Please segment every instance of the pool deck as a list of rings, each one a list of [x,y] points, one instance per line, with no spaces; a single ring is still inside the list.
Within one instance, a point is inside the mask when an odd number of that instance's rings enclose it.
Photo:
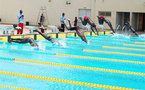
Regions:
[[[33,27],[38,28],[38,26],[24,26],[23,35],[37,34],[39,34],[35,32],[34,34],[32,31],[32,29]],[[5,30],[0,30],[0,36],[7,36],[18,35],[17,32],[17,30],[13,30],[9,32],[13,32],[13,34],[3,34],[3,31]],[[46,34],[53,33],[59,33],[57,29],[57,32],[53,31],[53,28],[51,27],[46,27],[47,29],[45,31]],[[0,24],[0,28],[5,28],[3,29],[9,28],[13,28],[13,25],[10,25]],[[73,32],[73,33],[76,31],[70,31],[65,29],[65,32],[59,32],[62,33],[68,33]],[[143,33],[143,31],[139,31],[136,33],[141,34],[145,34],[145,30]],[[85,30],[87,29],[81,29],[82,31],[87,32],[92,32],[87,30]],[[129,32],[129,35],[135,36],[134,35],[132,32]],[[121,31],[118,31],[119,34],[124,34],[124,32],[122,33],[119,32]],[[103,31],[107,31],[109,30],[105,30]],[[98,30],[99,30],[99,29],[98,28]]]

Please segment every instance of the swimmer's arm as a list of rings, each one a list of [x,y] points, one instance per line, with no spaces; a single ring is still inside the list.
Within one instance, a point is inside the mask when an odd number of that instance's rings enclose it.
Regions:
[[[82,17],[80,17],[81,22],[85,27],[87,25],[88,21],[87,22],[82,19]]]
[[[114,34],[115,32],[110,21],[104,18],[105,23],[107,23],[110,28],[113,32]]]
[[[95,24],[89,17],[88,22],[91,24]]]
[[[94,30],[92,26],[91,29],[94,33],[96,35],[97,35]]]
[[[46,39],[47,39],[47,36],[42,33],[38,30],[35,30],[40,34]]]
[[[82,17],[79,17],[79,18],[81,21],[84,26],[84,20],[83,22]]]
[[[69,30],[69,29],[65,23],[66,22],[63,22],[65,27],[66,27],[67,30]]]
[[[71,24],[70,20],[68,19],[69,24],[70,28],[72,27]]]

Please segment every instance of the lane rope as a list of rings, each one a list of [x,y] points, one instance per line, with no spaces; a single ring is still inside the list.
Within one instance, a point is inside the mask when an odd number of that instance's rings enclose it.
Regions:
[[[31,90],[33,89],[28,89],[15,87],[8,86],[0,85],[0,88],[6,88],[19,90]],[[3,73],[7,73],[8,72],[3,72]],[[6,75],[7,74],[5,74],[5,75]],[[1,74],[2,74],[2,73],[1,73]]]
[[[145,47],[145,45],[141,45],[129,44],[123,44],[121,45],[130,46],[136,46],[141,47]]]
[[[118,47],[114,47],[106,46],[102,46],[102,48],[109,48],[118,49],[122,49],[131,50],[144,51],[145,51],[145,49],[141,49],[133,48],[128,48]]]
[[[60,56],[70,57],[79,58],[92,59],[100,60],[109,61],[122,62],[126,63],[130,63],[141,64],[145,64],[145,62],[134,61],[124,60],[115,59],[101,58],[95,57],[81,56],[73,55],[61,54],[55,53],[55,55]]]
[[[42,80],[49,81],[58,82],[72,84],[86,86],[94,87],[97,88],[110,89],[125,90],[135,90],[137,89],[128,88],[120,87],[105,85],[97,84],[84,82],[74,81],[61,79],[51,78],[39,76],[30,75],[17,73],[10,72],[0,71],[0,74],[9,75],[20,77],[24,77],[29,78]],[[31,90],[29,89],[17,89],[20,90]]]
[[[57,66],[65,67],[76,68],[82,69],[93,70],[98,71],[111,72],[124,74],[137,75],[141,76],[145,76],[145,73],[136,72],[124,71],[118,70],[106,69],[100,68],[90,67],[82,66],[72,65],[66,64],[52,63],[48,62],[34,61],[30,60],[18,59],[14,59],[14,61],[25,62],[32,63],[43,64]]]
[[[95,52],[103,53],[114,54],[119,54],[126,55],[137,56],[141,56],[141,57],[145,56],[145,55],[141,54],[126,53],[116,52],[104,51],[94,50],[82,49],[82,51]]]

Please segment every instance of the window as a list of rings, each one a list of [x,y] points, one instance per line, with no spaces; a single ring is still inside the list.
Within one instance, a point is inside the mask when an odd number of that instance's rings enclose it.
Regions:
[[[111,17],[111,12],[109,12],[99,11],[99,15],[102,15],[106,16]]]

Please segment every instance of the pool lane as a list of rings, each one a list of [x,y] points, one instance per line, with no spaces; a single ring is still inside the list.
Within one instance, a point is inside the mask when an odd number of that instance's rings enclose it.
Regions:
[[[4,85],[18,87],[34,89],[38,89],[39,90],[38,86],[34,87],[36,86],[34,85],[39,83],[40,86],[42,83],[42,89],[43,87],[48,88],[54,88],[55,86],[59,88],[62,86],[63,87],[62,89],[73,87],[73,89],[76,88],[81,87],[78,89],[92,89],[90,90],[100,89],[99,86],[102,89],[113,89],[112,87],[132,88],[135,89],[145,89],[144,82],[145,84],[145,75],[144,77],[145,69],[144,71],[145,65],[139,63],[117,62],[104,60],[100,60],[100,58],[114,59],[121,60],[134,61],[138,61],[144,63],[145,61],[145,60],[144,56],[125,55],[104,53],[106,51],[125,53],[140,54],[144,55],[143,51],[141,51],[145,49],[142,47],[133,47],[136,49],[142,49],[140,50],[134,50],[107,48],[102,47],[103,44],[105,44],[105,46],[109,46],[120,47],[124,48],[125,47],[121,44],[114,46],[116,44],[111,44],[99,43],[99,42],[88,45],[80,45],[85,43],[76,40],[76,42],[72,44],[72,43],[68,38],[68,42],[67,47],[64,47],[52,45],[48,42],[42,41],[40,44],[44,45],[44,50],[37,50],[33,48],[30,47],[30,45],[26,46],[24,45],[20,46],[19,44],[15,44],[15,42],[11,47],[9,44],[5,43],[5,45],[1,44],[4,48],[0,48],[0,69],[1,73],[0,75],[1,79],[0,80]],[[52,63],[50,64],[34,63],[30,62],[20,61],[24,59],[27,60],[31,60],[34,62],[39,62]],[[93,52],[83,51],[82,49],[97,50],[102,52]],[[84,58],[80,58],[81,56],[88,57],[96,57],[99,59]],[[9,81],[14,79],[18,81],[16,82],[12,82],[10,83]],[[42,78],[52,78],[49,80],[42,80]],[[117,70],[121,71],[123,73],[117,73],[116,74]],[[32,83],[27,83],[24,85],[22,84],[26,82],[30,82]],[[141,43],[136,43],[139,45],[144,45]],[[22,77],[26,75],[22,75],[25,74],[29,77]],[[70,57],[75,55],[79,57]],[[81,82],[85,82],[87,84],[82,84]],[[15,58],[14,60],[12,59],[7,59],[10,58]],[[110,71],[115,69],[115,72]],[[10,73],[11,74],[7,75],[6,74],[10,72]],[[70,66],[74,66],[75,68],[70,67]],[[99,68],[96,71],[95,68]],[[40,76],[37,79],[36,76]],[[103,39],[102,35],[100,38]],[[33,85],[33,82],[37,82],[35,83]],[[79,67],[83,67],[84,68],[79,68]],[[93,44],[98,44],[98,47],[97,45]],[[22,82],[19,84],[17,83]],[[135,73],[137,74],[132,74]],[[52,86],[47,86],[50,85]]]
[[[5,75],[7,71],[8,72],[13,72],[9,74],[13,75],[12,73],[20,73],[20,75],[18,74],[14,74],[15,79],[16,78],[20,76],[20,77],[24,76],[21,74],[24,74],[36,76],[40,76],[52,78],[68,80],[73,81],[84,82],[88,83],[92,83],[104,85],[115,86],[130,88],[134,88],[138,89],[145,88],[142,85],[143,85],[145,81],[144,82],[144,77],[135,75],[129,75],[114,73],[103,72],[97,71],[88,70],[78,69],[69,68],[54,66],[48,66],[36,64],[25,63],[17,62],[6,62],[8,63],[3,62],[1,66],[0,64],[0,72],[1,70],[5,71]],[[137,85],[133,86],[136,82],[140,85],[139,86]],[[11,66],[13,68],[5,67],[7,66]],[[140,86],[142,86],[143,87],[138,88],[136,88]],[[130,84],[126,85],[126,83],[128,83]],[[6,76],[4,77],[7,77],[7,74]],[[119,84],[122,83],[121,85]],[[51,81],[50,79],[49,81]],[[130,83],[128,82],[132,82]]]

